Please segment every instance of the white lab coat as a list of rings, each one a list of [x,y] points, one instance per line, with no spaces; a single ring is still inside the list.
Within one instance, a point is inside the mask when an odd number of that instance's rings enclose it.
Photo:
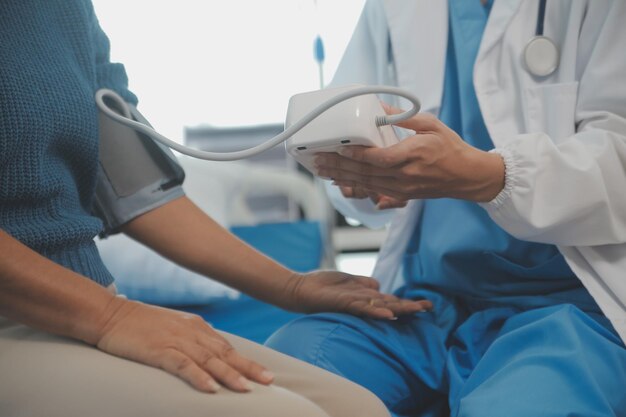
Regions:
[[[556,42],[560,50],[560,64],[555,73],[545,78],[534,78],[526,69],[522,56],[525,45],[534,34],[539,0],[495,0],[474,67],[474,85],[484,120],[497,151],[504,156],[506,168],[506,187],[493,201],[483,205],[493,220],[512,235],[520,239],[557,245],[569,265],[614,325],[622,339],[626,339],[626,0],[548,0],[544,33]],[[333,81],[334,86],[352,83],[397,85],[414,93],[422,100],[422,111],[437,114],[441,105],[448,29],[447,0],[374,0],[368,1]],[[420,200],[411,201],[406,208],[380,212],[367,200],[345,200],[333,186],[330,197],[340,211],[372,227],[380,227],[390,220],[388,237],[381,250],[374,274],[387,290],[399,276],[403,253],[419,216]]]

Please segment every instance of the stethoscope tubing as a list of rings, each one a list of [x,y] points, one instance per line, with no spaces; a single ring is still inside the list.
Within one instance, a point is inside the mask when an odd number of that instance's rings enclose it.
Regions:
[[[536,27],[535,36],[544,36],[545,16],[545,12],[546,8],[547,0],[540,0],[539,5]]]

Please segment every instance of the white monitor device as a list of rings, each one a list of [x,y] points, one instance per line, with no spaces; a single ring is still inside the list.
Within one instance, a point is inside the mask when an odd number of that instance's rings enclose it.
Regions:
[[[336,152],[342,147],[352,145],[358,145],[370,147],[387,147],[397,143],[398,139],[392,127],[388,125],[377,126],[377,119],[386,115],[376,95],[370,94],[350,98],[335,105],[317,117],[287,140],[285,144],[287,152],[312,173],[317,175],[313,166],[313,161],[316,154],[322,152]],[[303,93],[292,96],[289,102],[285,125],[287,129],[317,107],[337,95],[362,86],[346,86]]]

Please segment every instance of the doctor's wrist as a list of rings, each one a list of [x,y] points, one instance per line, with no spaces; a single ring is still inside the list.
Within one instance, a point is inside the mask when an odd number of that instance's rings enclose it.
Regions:
[[[504,188],[505,184],[505,162],[500,154],[491,152],[481,152],[479,174],[477,179],[478,183],[474,194],[472,200],[476,202],[483,203],[489,202],[496,198]]]

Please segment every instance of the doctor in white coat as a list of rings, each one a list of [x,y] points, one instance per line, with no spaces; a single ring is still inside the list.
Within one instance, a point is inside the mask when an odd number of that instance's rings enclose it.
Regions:
[[[268,345],[355,380],[379,395],[395,415],[515,416],[626,415],[626,190],[626,2],[622,0],[411,0],[370,0],[365,7],[332,85],[353,83],[395,85],[415,93],[422,101],[422,114],[400,125],[411,132],[400,144],[386,149],[352,148],[341,155],[320,155],[316,163],[321,174],[335,179],[329,194],[340,212],[373,227],[390,226],[374,274],[384,288],[415,298],[429,298],[436,304],[433,312],[394,322],[348,319],[340,315],[309,316],[287,325],[270,339]],[[543,34],[557,47],[534,60],[527,48],[532,37]]]

